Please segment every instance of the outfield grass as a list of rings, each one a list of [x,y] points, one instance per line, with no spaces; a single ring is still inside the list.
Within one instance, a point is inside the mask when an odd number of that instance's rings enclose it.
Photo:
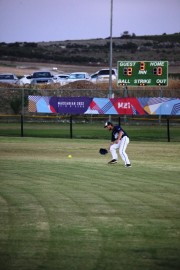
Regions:
[[[108,140],[59,139],[19,138],[0,137],[0,264],[2,270],[54,270],[58,269],[67,270],[164,270],[179,269],[180,263],[180,169],[179,165],[180,155],[180,143],[154,142],[137,142],[133,141],[129,144],[127,152],[132,163],[132,168],[125,168],[121,160],[116,165],[108,165],[107,162],[111,159],[110,155],[102,156],[98,155],[98,148],[108,146]],[[70,153],[73,158],[67,158]]]

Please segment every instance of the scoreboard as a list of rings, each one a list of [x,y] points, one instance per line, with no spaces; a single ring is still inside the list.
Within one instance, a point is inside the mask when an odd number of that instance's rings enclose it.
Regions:
[[[117,82],[118,85],[127,86],[167,86],[168,84],[168,61],[118,61],[117,66],[118,75]]]

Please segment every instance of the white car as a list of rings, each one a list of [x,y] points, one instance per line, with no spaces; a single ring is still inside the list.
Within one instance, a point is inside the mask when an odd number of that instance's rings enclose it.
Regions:
[[[54,83],[58,83],[62,85],[64,81],[66,81],[69,76],[69,74],[58,74],[54,75],[53,79]]]
[[[18,84],[22,86],[29,86],[31,83],[31,76],[33,75],[24,75],[20,80],[19,78]]]
[[[95,73],[91,75],[91,82],[95,83],[104,82],[108,82],[109,80],[110,73],[110,69],[102,69],[100,70]],[[112,71],[112,81],[116,81],[117,77],[117,70],[113,68]]]
[[[91,75],[91,82],[96,83],[97,83],[97,81],[98,73],[95,73]]]
[[[87,72],[72,72],[74,73],[70,73],[68,77],[63,83],[64,86],[65,84],[77,81],[90,81],[91,77],[90,76]]]

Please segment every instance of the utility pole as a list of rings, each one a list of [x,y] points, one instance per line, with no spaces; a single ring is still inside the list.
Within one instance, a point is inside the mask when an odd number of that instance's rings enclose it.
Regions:
[[[113,17],[113,0],[111,0],[111,4],[110,19],[110,48],[109,63],[109,98],[112,98],[112,33]]]

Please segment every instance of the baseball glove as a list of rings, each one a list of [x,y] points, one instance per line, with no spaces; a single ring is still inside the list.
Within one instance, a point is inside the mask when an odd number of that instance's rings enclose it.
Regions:
[[[101,155],[106,155],[108,152],[108,150],[103,148],[101,148],[100,147],[99,152]]]

